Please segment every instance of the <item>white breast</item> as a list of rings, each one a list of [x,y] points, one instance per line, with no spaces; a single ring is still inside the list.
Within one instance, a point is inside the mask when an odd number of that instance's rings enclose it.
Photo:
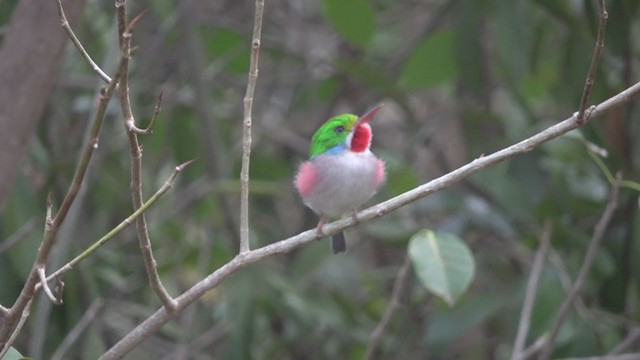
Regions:
[[[316,185],[308,196],[303,199],[307,206],[319,214],[323,214],[332,217],[338,217],[360,206],[373,196],[377,189],[376,176],[378,169],[378,158],[368,150],[358,153],[346,151],[336,155],[318,155],[311,161],[317,168],[317,176]]]

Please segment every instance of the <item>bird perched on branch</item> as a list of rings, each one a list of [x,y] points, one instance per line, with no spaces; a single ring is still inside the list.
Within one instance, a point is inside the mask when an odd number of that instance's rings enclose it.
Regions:
[[[357,222],[357,208],[371,198],[385,180],[385,164],[370,151],[372,132],[369,122],[382,106],[378,105],[361,117],[351,114],[343,114],[330,118],[314,133],[310,146],[310,159],[299,167],[294,183],[305,205],[312,209],[319,217],[317,228],[318,237],[324,235],[322,228],[327,218],[336,218],[350,212]],[[334,254],[347,251],[344,232],[331,236],[331,247]]]

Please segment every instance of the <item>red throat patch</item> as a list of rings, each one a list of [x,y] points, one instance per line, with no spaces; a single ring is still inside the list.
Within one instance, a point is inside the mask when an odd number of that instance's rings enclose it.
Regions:
[[[369,147],[371,140],[372,135],[370,126],[367,124],[361,124],[354,129],[354,131],[351,142],[351,151],[356,152],[363,152]]]

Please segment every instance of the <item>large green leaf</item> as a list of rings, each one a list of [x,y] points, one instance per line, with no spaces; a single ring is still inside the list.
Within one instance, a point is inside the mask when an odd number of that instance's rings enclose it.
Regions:
[[[366,48],[371,40],[375,29],[375,16],[374,11],[367,0],[324,0],[324,6],[325,14],[333,26],[345,39],[361,48]]]
[[[428,290],[441,298],[451,306],[452,306],[465,291],[473,278],[475,270],[475,262],[471,252],[465,243],[453,234],[428,230],[422,230],[411,238],[408,251],[415,270],[421,282]]]
[[[454,78],[457,74],[456,62],[454,57],[453,34],[451,30],[445,30],[434,34],[425,39],[408,59],[401,74],[401,81],[404,86],[411,90],[437,85]]]

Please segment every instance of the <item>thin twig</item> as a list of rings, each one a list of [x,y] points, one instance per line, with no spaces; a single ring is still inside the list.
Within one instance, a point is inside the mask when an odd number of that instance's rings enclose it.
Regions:
[[[375,328],[371,335],[366,354],[365,359],[369,360],[374,358],[378,347],[382,339],[382,337],[393,315],[400,305],[400,299],[404,291],[408,278],[411,262],[409,257],[405,255],[405,259],[398,272],[394,283],[390,300],[380,321]]]
[[[449,187],[461,180],[470,176],[486,168],[525,153],[545,143],[581,126],[574,115],[520,142],[486,156],[481,157],[459,168],[429,182],[359,212],[357,224],[351,216],[324,225],[323,230],[327,236],[337,233],[351,227],[383,216],[399,208],[423,198],[431,194]],[[217,287],[221,282],[241,269],[269,257],[289,252],[301,246],[315,241],[317,234],[314,228],[291,237],[251,251],[240,254],[196,284],[176,298],[177,306],[176,311],[170,314],[162,307],[127,334],[99,359],[120,359],[148,337],[155,333],[168,321],[176,316],[185,308],[208,291]],[[640,94],[640,82],[639,82],[601,103],[594,108],[588,119],[593,119],[620,105],[627,103]]]
[[[604,38],[608,16],[605,6],[605,0],[599,0],[599,10],[600,10],[596,41],[593,54],[591,60],[580,103],[577,119],[581,123],[585,121],[585,113],[587,109],[587,104],[589,100],[591,93],[595,77],[602,54],[604,46]]]
[[[251,58],[246,93],[244,99],[243,134],[242,143],[242,162],[240,178],[241,187],[240,208],[240,253],[242,253],[250,251],[249,234],[249,219],[248,208],[249,186],[249,172],[251,145],[252,107],[255,88],[258,75],[258,64],[262,23],[264,4],[264,0],[256,0],[255,5],[255,12],[253,34],[251,46]]]
[[[160,91],[160,92],[157,97],[156,103],[154,109],[154,113],[149,124],[148,125],[146,129],[144,129],[146,135],[147,134],[152,134],[153,132],[153,128],[158,118],[161,111],[162,104],[163,98],[163,91]]]
[[[58,10],[59,15],[61,20],[61,25],[64,29],[75,46],[81,54],[82,56],[105,83],[110,83],[111,79],[93,60],[87,52],[71,28],[69,23],[67,19],[62,5],[61,0],[57,0]]]
[[[30,314],[31,305],[33,299],[29,299],[25,306],[20,314],[21,315],[18,321],[8,339],[6,343],[9,345],[13,343],[20,332],[20,331],[26,322]],[[0,348],[0,359],[4,359],[6,353],[10,348],[10,346],[5,346],[2,348]]]
[[[608,353],[608,355],[614,355],[619,354],[625,351],[631,347],[635,344],[640,340],[640,328],[635,326],[628,334],[625,339],[621,342]]]
[[[548,219],[545,223],[543,231],[540,240],[540,244],[535,256],[526,290],[517,333],[512,353],[512,359],[523,359],[522,354],[524,349],[529,328],[532,311],[536,296],[540,275],[542,271],[546,256],[547,251],[549,248],[552,228],[551,223]]]
[[[571,277],[568,270],[561,257],[553,248],[549,253],[549,259],[550,263],[554,266],[557,273],[558,278],[563,289],[567,296],[569,295],[573,286]],[[591,319],[592,317],[590,310],[582,298],[579,293],[573,301],[573,305],[575,309],[580,316],[585,319]]]
[[[540,336],[535,342],[525,349],[520,353],[520,358],[523,359],[528,359],[534,355],[543,348],[547,338],[547,334]]]
[[[34,229],[37,222],[37,217],[33,217],[25,223],[14,233],[4,240],[5,241],[0,242],[0,254],[1,254],[9,249],[23,239],[25,239],[30,232]]]
[[[575,298],[581,290],[593,263],[598,250],[613,214],[617,206],[621,177],[618,173],[617,179],[612,188],[609,199],[600,219],[596,225],[595,229],[588,247],[581,267],[577,277],[569,294],[559,309],[557,316],[544,348],[539,357],[540,360],[546,360],[550,358],[554,347],[556,338],[564,321],[568,314],[572,304]]]
[[[52,274],[47,278],[47,282],[50,282],[71,269],[98,249],[135,221],[140,216],[159,200],[159,198],[172,188],[178,174],[195,160],[191,160],[180,165],[175,168],[174,171],[161,187],[157,190],[155,194],[133,213],[84,251]]]
[[[130,100],[128,81],[128,67],[131,54],[131,38],[133,28],[146,12],[144,11],[127,24],[126,0],[116,0],[116,8],[118,27],[120,34],[121,56],[124,60],[124,69],[118,87],[118,95],[130,149],[131,167],[131,194],[134,212],[138,210],[143,204],[141,166],[142,151],[136,134],[146,132],[136,127]],[[136,219],[137,235],[150,285],[164,306],[171,312],[175,309],[176,303],[164,287],[157,270],[157,264],[153,254],[151,242],[149,237],[145,214],[141,213]]]
[[[85,330],[93,321],[104,306],[104,302],[102,299],[98,299],[93,301],[87,310],[80,319],[67,334],[62,342],[50,358],[50,360],[57,360],[62,359],[69,348],[83,335]]]
[[[39,278],[37,271],[41,267],[45,267],[58,231],[79,191],[94,151],[97,149],[99,136],[103,121],[106,113],[106,109],[122,70],[123,61],[121,60],[116,73],[109,84],[100,91],[99,100],[90,131],[88,142],[85,144],[72,181],[63,201],[55,217],[51,220],[51,198],[48,199],[46,226],[45,233],[37,254],[36,259],[18,298],[10,309],[0,330],[0,354],[4,353],[11,343],[10,338],[13,338],[20,328],[19,323],[27,310],[35,293]]]

